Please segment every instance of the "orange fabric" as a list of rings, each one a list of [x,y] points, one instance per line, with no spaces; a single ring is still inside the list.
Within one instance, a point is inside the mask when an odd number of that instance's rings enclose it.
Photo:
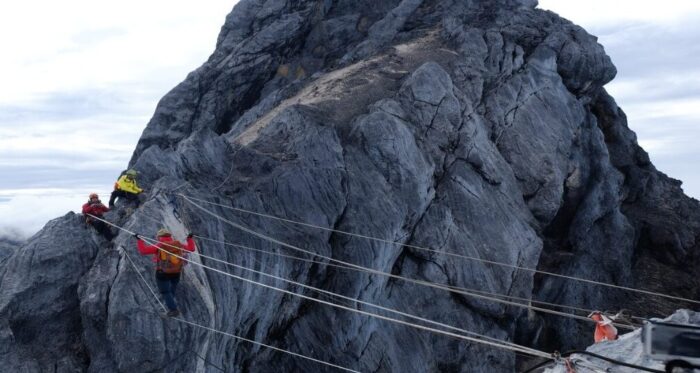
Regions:
[[[165,273],[180,273],[184,264],[184,262],[177,256],[182,256],[184,255],[183,251],[184,245],[176,240],[171,240],[168,244],[159,246],[163,249],[158,252],[157,271],[161,271]]]
[[[596,325],[595,333],[594,334],[594,338],[596,343],[604,341],[611,341],[617,339],[617,330],[611,325]]]
[[[594,313],[589,317],[596,322],[596,326],[594,334],[594,339],[595,343],[606,341],[612,341],[617,339],[618,333],[617,329],[612,325],[612,320],[605,316],[599,313]]]
[[[166,247],[175,240],[170,236],[157,237],[159,242],[153,245],[147,245],[143,240],[139,239],[137,241],[137,246],[138,250],[141,255],[153,255],[152,261],[157,264],[159,260],[157,255],[160,251],[160,248]],[[187,251],[194,252],[196,247],[193,238],[187,237],[187,243],[182,248]]]

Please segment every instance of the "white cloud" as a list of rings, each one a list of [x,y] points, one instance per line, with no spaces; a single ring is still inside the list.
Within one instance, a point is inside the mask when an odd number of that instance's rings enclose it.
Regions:
[[[47,221],[63,215],[71,211],[78,213],[87,199],[87,194],[97,190],[85,189],[21,189],[0,191],[0,216],[0,237],[11,234],[13,238],[25,239],[43,227]],[[108,201],[109,196],[108,190],[99,194],[104,201]]]
[[[206,60],[214,49],[217,37],[225,18],[237,1],[233,0],[210,0],[203,2],[164,0],[104,2],[83,0],[49,1],[28,0],[20,2],[0,2],[0,82],[0,173],[7,176],[0,178],[0,231],[19,229],[25,234],[33,233],[48,220],[72,210],[78,211],[89,192],[102,190],[105,200],[118,173],[125,168],[138,139],[160,98]]]
[[[162,95],[163,84],[174,85],[189,72],[201,64],[213,50],[218,32],[235,1],[211,0],[204,2],[152,0],[146,1],[127,0],[118,2],[99,2],[83,0],[73,0],[58,2],[3,2],[0,6],[0,45],[5,52],[0,62],[0,81],[14,89],[3,89],[0,93],[0,102],[21,99],[31,101],[35,94],[42,92],[109,89],[115,85],[131,82],[147,86],[152,90],[160,89]]]
[[[668,101],[693,101],[700,97],[700,74],[691,73],[684,76],[671,74],[655,75],[651,77],[630,78],[614,82],[607,87],[608,92],[614,97],[618,98],[623,101],[625,108],[629,109],[629,105],[640,103]]]
[[[684,189],[687,194],[700,199],[700,177],[693,166],[700,160],[700,149],[696,145],[700,137],[700,5],[699,1],[677,0],[669,2],[622,0],[611,1],[597,0],[580,1],[574,0],[539,0],[540,8],[551,10],[585,28],[589,33],[598,36],[599,40],[618,68],[618,76],[605,87],[627,115],[629,127],[637,133],[639,143],[649,154],[656,167],[670,176],[684,181]]]
[[[700,2],[693,0],[677,0],[662,2],[655,0],[588,0],[584,1],[576,0],[539,0],[539,8],[550,10],[588,29],[591,27],[616,26],[627,23],[649,23],[671,25],[684,18],[692,18],[700,14]]]

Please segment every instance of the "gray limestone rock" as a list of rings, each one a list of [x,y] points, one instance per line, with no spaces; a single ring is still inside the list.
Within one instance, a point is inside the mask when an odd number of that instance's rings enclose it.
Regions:
[[[0,358],[0,366],[7,371],[54,371],[69,372],[83,369],[88,359],[81,333],[82,328],[77,291],[79,281],[89,270],[99,249],[98,244],[79,216],[71,213],[65,216],[51,221],[25,245],[3,262],[0,268],[0,331],[4,352]]]
[[[1,262],[12,254],[16,250],[21,247],[23,243],[11,237],[0,237],[0,262]]]
[[[591,324],[416,283],[422,281],[525,299],[605,310],[628,309],[636,315],[656,316],[690,305],[662,298],[630,294],[517,269],[531,268],[698,299],[700,213],[697,201],[684,196],[680,183],[657,171],[627,125],[625,115],[603,88],[617,72],[595,37],[553,13],[535,9],[536,1],[339,0],[325,1],[242,0],[227,17],[212,57],[161,100],[128,165],[139,170],[147,192],[140,207],[131,213],[121,206],[106,217],[129,231],[151,236],[161,227],[169,228],[178,240],[195,231],[199,252],[210,257],[507,341],[549,351],[588,346]],[[0,265],[0,367],[16,371],[154,372],[159,371],[334,371],[328,367],[163,317],[149,287],[155,288],[152,261],[137,254],[134,237],[124,230],[109,245],[72,214],[52,222]],[[475,372],[514,371],[529,361],[512,352],[391,323],[265,288],[225,275],[230,274],[324,300],[333,298],[192,254],[176,294],[185,320],[364,372]],[[234,211],[228,205],[385,240],[375,241]],[[330,265],[327,257],[410,279],[414,282]],[[233,227],[235,223],[317,255],[306,255]],[[212,203],[197,202],[224,219],[218,219],[186,200],[183,195]],[[372,308],[335,299],[344,305],[366,311]]]

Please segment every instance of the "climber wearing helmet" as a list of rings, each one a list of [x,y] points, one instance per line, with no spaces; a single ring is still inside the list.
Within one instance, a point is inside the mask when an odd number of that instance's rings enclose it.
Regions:
[[[92,218],[90,215],[100,218],[103,218],[103,214],[110,210],[100,201],[99,196],[95,193],[90,193],[88,202],[83,205],[82,212],[85,215],[86,223],[90,225],[107,239],[111,241],[114,236],[109,226],[102,221]]]
[[[164,228],[157,231],[157,236],[158,242],[152,245],[147,245],[138,234],[134,235],[137,240],[137,246],[138,250],[141,255],[153,255],[153,262],[156,263],[155,274],[158,287],[165,301],[168,311],[167,316],[174,317],[180,315],[174,296],[176,288],[179,282],[184,262],[186,251],[191,252],[195,252],[195,244],[191,232],[187,237],[187,243],[183,245],[182,243],[172,238],[171,232]]]
[[[117,198],[130,200],[138,202],[138,195],[144,191],[137,185],[136,181],[137,171],[130,169],[120,176],[120,177],[114,186],[114,190],[111,195],[109,202],[110,208],[114,206],[115,201]]]

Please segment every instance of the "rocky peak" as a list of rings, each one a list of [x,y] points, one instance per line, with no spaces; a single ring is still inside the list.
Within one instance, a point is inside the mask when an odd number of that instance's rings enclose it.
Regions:
[[[637,315],[655,316],[689,304],[656,297],[637,295],[515,269],[530,268],[698,299],[699,253],[696,241],[700,228],[697,202],[683,195],[678,182],[655,170],[627,124],[624,114],[603,88],[617,72],[595,37],[553,13],[535,9],[535,1],[318,1],[242,0],[227,18],[211,57],[161,100],[130,161],[148,191],[145,202],[130,215],[121,207],[106,218],[131,231],[149,235],[165,225],[180,239],[190,231],[209,240],[198,240],[198,250],[208,256],[354,298],[392,308],[474,332],[550,352],[589,345],[590,324],[366,272],[358,273],[334,266],[263,253],[294,254],[284,247],[233,227],[231,222],[318,255],[415,280],[532,300],[602,310],[626,308]],[[108,245],[73,214],[53,221],[0,265],[0,366],[10,371],[213,371],[215,366],[230,371],[317,371],[325,369],[316,363],[160,318],[139,273],[154,287],[151,260],[136,255],[134,238],[123,231]],[[261,288],[192,264],[187,266],[177,293],[186,320],[357,370],[402,372],[513,371],[525,360],[512,352],[397,325]],[[240,213],[221,206],[231,206],[396,242],[374,241]],[[192,261],[246,277],[250,273],[194,256]],[[439,251],[506,264],[501,266],[455,258]],[[206,213],[178,193],[210,203]]]

